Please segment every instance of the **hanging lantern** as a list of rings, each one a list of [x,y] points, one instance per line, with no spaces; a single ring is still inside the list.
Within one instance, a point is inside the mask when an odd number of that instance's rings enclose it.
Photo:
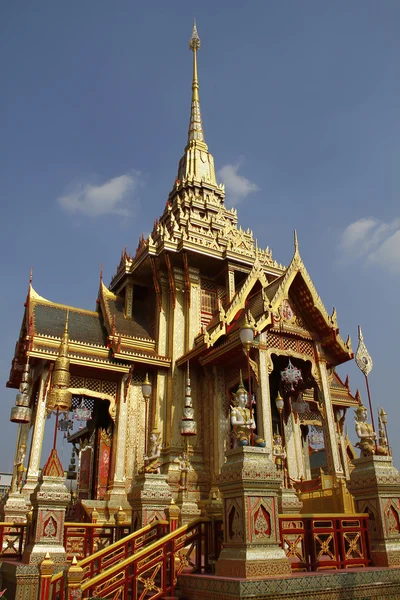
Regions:
[[[312,448],[315,448],[320,447],[324,445],[324,440],[323,429],[319,426],[311,426],[310,429],[308,436],[309,443]]]
[[[194,418],[194,409],[192,405],[191,393],[191,389],[189,369],[189,361],[187,364],[186,385],[185,388],[185,402],[183,411],[183,415],[180,424],[180,434],[183,436],[193,436],[197,434],[197,424]]]
[[[285,386],[289,391],[294,392],[296,387],[299,383],[303,381],[301,371],[294,366],[289,359],[288,365],[281,373],[281,379]]]
[[[92,418],[92,411],[86,406],[84,398],[82,398],[81,402],[77,408],[75,410],[74,414],[74,418],[81,422],[91,420]],[[79,427],[82,428],[82,426]]]
[[[21,383],[19,388],[20,392],[16,396],[15,406],[11,409],[10,421],[21,424],[30,423],[32,410],[29,408],[30,400],[30,386],[32,382],[28,362],[24,368]]]
[[[31,410],[29,407],[19,406],[14,406],[11,410],[10,421],[16,423],[21,424],[25,424],[30,423],[31,419]]]
[[[73,421],[70,419],[68,419],[68,414],[66,414],[63,418],[59,419],[58,424],[58,430],[64,432],[64,438],[67,438],[67,432],[73,429]]]
[[[67,475],[67,479],[71,480],[75,480],[77,476],[76,467],[75,450],[73,447],[70,462],[68,468]]]
[[[296,413],[301,417],[309,410],[309,406],[307,402],[305,401],[304,400],[302,394],[299,393],[298,397],[297,397],[296,401],[292,402],[292,410]]]
[[[70,374],[69,370],[70,362],[68,356],[68,311],[67,314],[64,331],[57,359],[56,358],[52,379],[52,384],[47,401],[49,410],[51,411],[59,409],[62,412],[67,412],[71,409],[72,394],[69,390],[70,380]]]
[[[282,413],[284,406],[284,401],[278,389],[278,393],[276,398],[275,401],[276,406],[279,413],[280,414]]]

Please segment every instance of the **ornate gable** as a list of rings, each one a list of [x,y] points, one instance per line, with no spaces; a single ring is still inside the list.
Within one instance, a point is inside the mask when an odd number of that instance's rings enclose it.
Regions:
[[[299,253],[297,239],[295,235],[295,250],[291,263],[283,274],[269,283],[266,277],[260,261],[256,259],[252,269],[240,290],[226,309],[220,308],[219,312],[196,342],[197,347],[203,342],[207,347],[213,346],[222,335],[231,335],[239,330],[243,323],[245,310],[253,328],[259,333],[267,329],[275,330],[306,339],[319,341],[331,356],[336,365],[353,358],[350,337],[345,343],[339,335],[335,308],[332,315],[328,314],[312,282]],[[249,296],[257,281],[261,283],[261,289],[254,297]]]

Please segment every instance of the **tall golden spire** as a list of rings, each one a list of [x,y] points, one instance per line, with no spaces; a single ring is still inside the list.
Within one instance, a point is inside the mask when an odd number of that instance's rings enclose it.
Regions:
[[[178,180],[183,181],[187,180],[200,182],[203,181],[216,185],[214,162],[212,155],[208,151],[208,147],[205,142],[201,116],[199,96],[199,86],[197,64],[197,52],[200,48],[200,39],[197,31],[196,22],[194,22],[192,33],[189,44],[189,48],[193,51],[193,66],[192,87],[191,110],[187,144],[185,149],[185,153],[180,162],[178,172]]]
[[[188,144],[192,140],[204,141],[204,135],[201,116],[199,94],[199,87],[197,65],[197,52],[200,48],[200,39],[197,30],[196,23],[194,20],[192,35],[190,39],[189,46],[193,53],[193,69],[192,88],[191,111],[188,136]]]

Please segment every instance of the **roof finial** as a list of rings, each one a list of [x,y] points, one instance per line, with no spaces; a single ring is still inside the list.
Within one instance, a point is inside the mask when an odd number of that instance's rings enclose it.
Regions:
[[[198,182],[205,181],[209,184],[216,186],[217,184],[215,175],[214,160],[208,149],[204,136],[200,107],[199,92],[199,85],[197,67],[197,52],[200,48],[200,39],[197,30],[196,22],[194,22],[192,33],[189,43],[189,47],[193,54],[193,69],[192,86],[191,109],[187,143],[185,149],[184,154],[180,161],[178,169],[178,175],[175,182],[194,181]]]
[[[197,68],[197,52],[200,48],[200,39],[198,34],[195,19],[194,21],[192,35],[189,42],[189,47],[193,52],[193,69],[192,90],[191,113],[188,137],[188,143],[192,140],[204,141],[204,134],[203,132],[199,98],[199,86]]]
[[[32,284],[33,276],[33,267],[31,267],[30,270],[29,283]]]
[[[63,339],[66,344],[68,344],[68,334],[69,316],[69,308],[66,313],[66,317],[64,329],[63,335]]]
[[[299,249],[298,244],[297,232],[295,228],[294,233],[294,246],[295,252],[298,252]]]

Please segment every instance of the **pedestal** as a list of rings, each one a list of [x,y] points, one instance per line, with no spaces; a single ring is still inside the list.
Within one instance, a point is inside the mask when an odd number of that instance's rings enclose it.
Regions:
[[[17,523],[25,523],[27,520],[27,513],[29,509],[24,496],[19,490],[15,492],[10,492],[6,501],[1,508],[2,517],[3,517],[5,521]]]
[[[50,552],[51,558],[58,567],[66,564],[66,554],[63,543],[64,525],[66,508],[70,499],[70,494],[65,484],[64,472],[56,451],[53,449],[44,468],[42,479],[31,496],[33,511],[32,523],[23,556],[23,562],[31,564],[39,564],[45,557],[46,553]]]
[[[350,476],[350,484],[349,488],[354,497],[357,512],[369,514],[369,529],[373,566],[393,566],[400,565],[400,475],[397,469],[393,466],[391,457],[385,456],[369,456],[353,460],[355,467]]]
[[[237,577],[242,578],[265,577],[291,573],[289,561],[280,545],[277,497],[280,492],[281,480],[276,473],[275,466],[270,457],[268,449],[256,447],[238,447],[226,453],[227,461],[222,468],[218,483],[223,502],[224,536],[223,548],[216,564],[216,575],[224,577]]]
[[[302,501],[301,501],[297,492],[294,488],[289,488],[281,487],[278,497],[278,512],[281,514],[293,514],[300,513],[303,505]]]
[[[1,576],[1,589],[6,589],[5,597],[9,599],[20,600],[37,600],[38,596],[39,582],[39,565],[25,565],[20,563],[8,561],[5,561],[0,564]]]
[[[165,475],[146,473],[138,475],[134,484],[128,497],[132,510],[132,530],[134,531],[143,527],[155,520],[165,520],[166,516],[165,509],[171,504],[172,494]]]
[[[196,501],[190,498],[190,493],[184,491],[180,491],[178,495],[177,504],[180,510],[180,526],[187,524],[196,519],[200,517],[201,511]]]

